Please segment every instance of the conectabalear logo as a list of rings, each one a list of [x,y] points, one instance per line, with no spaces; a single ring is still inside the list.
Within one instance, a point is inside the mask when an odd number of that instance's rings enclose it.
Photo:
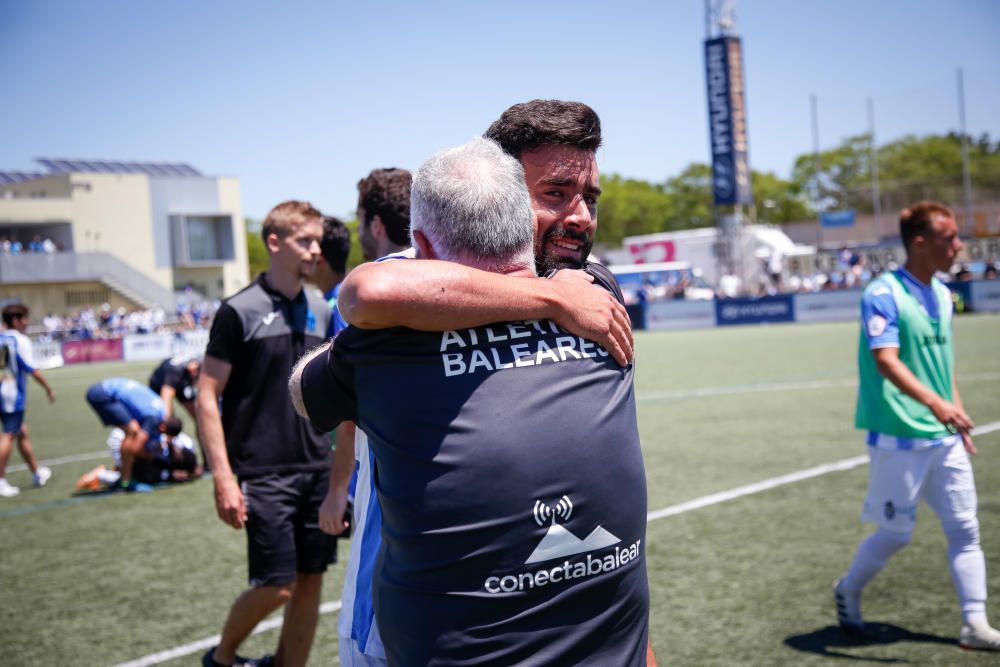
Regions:
[[[565,494],[552,507],[536,499],[532,512],[533,519],[540,527],[549,524],[549,529],[526,561],[527,565],[564,558],[564,562],[555,566],[517,572],[502,576],[489,576],[484,583],[486,591],[493,594],[519,592],[551,584],[560,583],[613,571],[638,557],[641,539],[625,547],[618,546],[621,540],[599,525],[583,540],[558,523],[568,521],[573,512],[573,503]],[[591,553],[614,546],[614,552],[596,557]],[[575,559],[571,561],[569,557],[587,553],[586,559]]]

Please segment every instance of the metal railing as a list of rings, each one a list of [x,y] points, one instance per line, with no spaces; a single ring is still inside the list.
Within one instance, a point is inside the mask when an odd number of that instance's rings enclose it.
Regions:
[[[29,283],[76,282],[88,280],[100,281],[123,296],[143,307],[159,307],[172,313],[176,302],[174,293],[117,257],[107,252],[87,252],[83,253],[63,252],[59,253],[29,253],[0,255],[0,284]]]

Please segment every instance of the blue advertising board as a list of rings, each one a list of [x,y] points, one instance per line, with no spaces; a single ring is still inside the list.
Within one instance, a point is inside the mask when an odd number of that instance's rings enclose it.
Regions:
[[[755,298],[715,299],[716,322],[717,326],[769,323],[790,322],[795,319],[795,312],[793,295],[788,294]]]
[[[714,201],[716,205],[752,204],[751,180],[748,159],[748,147],[741,43],[738,37],[728,36],[705,40],[705,57],[710,139],[712,159]]]
[[[845,209],[845,210],[829,212],[820,212],[820,220],[822,227],[834,228],[841,227],[850,227],[854,226],[856,218],[856,211],[853,209]]]

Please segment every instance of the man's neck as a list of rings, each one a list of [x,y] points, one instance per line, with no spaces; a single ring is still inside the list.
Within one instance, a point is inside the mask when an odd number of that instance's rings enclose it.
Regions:
[[[283,295],[290,300],[295,298],[302,289],[303,281],[295,275],[283,273],[279,271],[275,271],[273,265],[265,275],[265,279],[270,287]]]
[[[323,294],[327,294],[343,281],[345,274],[339,273],[332,273],[316,281],[317,286]]]
[[[380,247],[379,250],[378,258],[381,258],[391,254],[402,252],[408,249],[410,246],[403,245],[399,245],[392,243],[387,243]]]
[[[930,285],[935,272],[933,268],[925,262],[923,262],[916,258],[907,258],[904,268],[914,277],[924,285]]]

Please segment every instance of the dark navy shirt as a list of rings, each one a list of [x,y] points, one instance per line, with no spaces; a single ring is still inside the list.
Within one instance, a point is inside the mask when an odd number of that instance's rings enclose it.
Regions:
[[[349,327],[336,338],[330,353],[315,358],[303,372],[303,394],[312,422],[325,431],[343,420],[354,420],[367,433],[374,460],[375,484],[383,515],[383,543],[373,585],[376,615],[390,665],[645,665],[648,595],[645,558],[646,486],[636,422],[632,366],[621,368],[602,347],[565,332],[546,320],[436,333],[397,329],[366,331]],[[606,269],[598,278],[621,296]]]

